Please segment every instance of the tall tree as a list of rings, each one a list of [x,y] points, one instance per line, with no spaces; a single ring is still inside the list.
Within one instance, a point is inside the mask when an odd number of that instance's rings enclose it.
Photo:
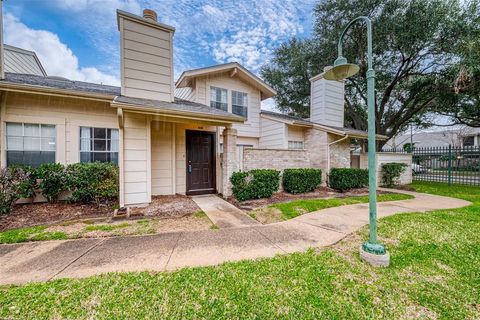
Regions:
[[[314,12],[315,18],[314,34],[311,39],[303,40],[293,39],[276,50],[272,61],[262,68],[262,77],[278,91],[276,101],[279,109],[290,114],[308,117],[310,88],[309,78],[323,71],[324,66],[334,62],[337,52],[336,46],[340,34],[347,23],[356,16],[365,15],[372,19],[373,27],[373,42],[374,66],[376,73],[376,129],[378,133],[391,137],[411,124],[424,125],[431,125],[431,112],[439,109],[438,99],[442,90],[451,78],[452,70],[459,60],[458,56],[459,38],[467,23],[473,23],[473,19],[465,19],[478,14],[478,9],[472,10],[472,5],[456,0],[324,0],[317,5]],[[365,75],[367,67],[366,54],[366,27],[361,24],[355,24],[349,31],[344,41],[343,54],[349,61],[360,65],[360,73],[346,81],[345,113],[347,125],[357,129],[366,129],[366,82]]]

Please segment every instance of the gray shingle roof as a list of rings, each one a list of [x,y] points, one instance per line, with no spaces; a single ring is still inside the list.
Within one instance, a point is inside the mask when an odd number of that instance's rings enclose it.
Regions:
[[[237,115],[202,104],[186,100],[175,98],[174,102],[167,102],[163,101],[138,98],[123,96],[117,96],[114,100],[115,103],[119,103],[150,108],[161,111],[162,110],[182,112],[193,113],[209,116],[217,116],[227,118],[242,122],[246,119]]]
[[[261,110],[261,113],[267,115],[281,119],[292,121],[294,121],[298,124],[312,125],[319,125],[325,127],[330,128],[337,131],[343,131],[345,134],[350,135],[365,137],[367,137],[367,131],[364,131],[350,128],[333,126],[314,122],[296,117],[283,114],[275,112],[265,110]],[[387,137],[382,135],[377,134],[377,139],[384,139]]]
[[[1,80],[0,82],[5,82],[19,84],[23,84],[45,88],[61,89],[88,93],[109,95],[110,96],[120,95],[120,87],[78,81],[74,81],[58,77],[47,77],[29,74],[5,73],[5,79]]]

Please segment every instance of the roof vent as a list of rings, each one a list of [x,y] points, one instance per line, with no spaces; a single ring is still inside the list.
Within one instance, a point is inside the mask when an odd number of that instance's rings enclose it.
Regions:
[[[148,21],[157,22],[157,14],[154,10],[148,9],[144,9],[143,12],[143,18]]]

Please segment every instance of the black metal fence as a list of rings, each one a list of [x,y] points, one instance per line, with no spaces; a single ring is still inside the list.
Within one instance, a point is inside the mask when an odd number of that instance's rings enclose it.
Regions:
[[[412,161],[413,180],[422,181],[442,182],[450,184],[462,184],[467,185],[480,186],[480,146],[471,146],[459,147],[447,146],[445,147],[413,148],[412,156]],[[408,150],[398,149],[382,150],[385,152],[408,153]]]

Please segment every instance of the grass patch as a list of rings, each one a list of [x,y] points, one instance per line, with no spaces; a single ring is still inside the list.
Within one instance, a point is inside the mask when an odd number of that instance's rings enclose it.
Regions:
[[[206,213],[204,211],[200,210],[197,211],[192,215],[197,218],[202,218],[207,217]]]
[[[221,229],[215,224],[212,224],[210,227],[210,229],[215,230]]]
[[[302,214],[328,208],[351,204],[368,203],[368,196],[352,196],[354,197],[325,199],[308,199],[270,205],[269,208],[274,208],[280,210],[282,214],[283,220],[286,220],[294,218]],[[377,202],[412,199],[414,197],[410,195],[393,193],[394,194],[381,194],[377,196]]]
[[[102,225],[90,225],[84,228],[84,229],[86,232],[97,231],[111,231],[115,230],[122,229],[129,227],[131,225],[130,224],[126,222],[124,223],[119,224],[115,224],[109,225],[110,224]]]
[[[37,226],[33,227],[23,228],[16,229],[0,232],[0,244],[5,244],[18,243],[30,241],[55,240],[67,239],[67,235],[63,232],[59,232],[57,231],[53,232],[43,231],[48,227],[44,226]]]
[[[13,319],[113,319],[145,318],[202,319],[440,319],[480,319],[480,232],[480,188],[453,186],[449,188],[434,183],[414,183],[416,190],[457,197],[474,202],[469,207],[452,210],[442,210],[425,213],[411,213],[394,215],[380,220],[378,225],[379,237],[387,246],[392,258],[390,268],[373,268],[359,259],[358,247],[367,237],[368,227],[340,243],[319,252],[310,251],[254,261],[244,261],[203,268],[189,268],[167,273],[114,273],[82,279],[65,279],[16,287],[2,287],[0,297],[0,318]]]

